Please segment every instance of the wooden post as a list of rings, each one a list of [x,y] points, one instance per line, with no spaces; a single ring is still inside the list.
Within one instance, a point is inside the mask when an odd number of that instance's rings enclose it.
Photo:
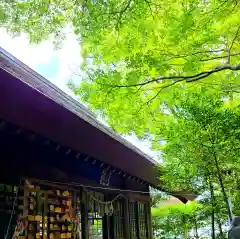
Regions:
[[[116,236],[115,229],[115,225],[114,227],[115,223],[114,225],[115,221],[115,208],[114,211],[112,215],[110,216],[106,216],[107,218],[107,222],[108,238],[111,239],[115,239],[115,234]],[[112,199],[118,195],[114,194],[114,195],[110,194],[112,195],[107,195],[106,197],[106,201],[114,200]],[[117,203],[119,202],[114,202]]]
[[[133,232],[132,234],[133,227],[132,222],[134,221],[132,220],[133,214],[132,212],[133,208],[132,210],[133,205],[134,204],[129,201],[128,202],[129,216],[129,220],[130,232],[129,230],[130,235],[130,239],[136,239],[135,237],[133,238]]]
[[[114,225],[115,221],[115,216],[113,212],[113,215],[109,217],[109,223],[110,237],[111,239],[115,239],[115,229]]]
[[[146,204],[146,215],[147,219],[146,217],[147,221],[147,231],[148,233],[147,238],[151,239],[153,238],[152,225],[151,209],[151,204],[150,202]]]
[[[104,239],[110,239],[109,236],[110,238],[109,224],[110,220],[109,222],[109,216],[105,214],[104,215],[102,218],[103,236]],[[108,201],[109,197],[108,195],[104,195],[104,201]]]
[[[105,214],[102,218],[102,225],[103,233],[102,231],[103,235],[103,238],[105,239],[109,239],[108,223],[108,216],[106,215]]]

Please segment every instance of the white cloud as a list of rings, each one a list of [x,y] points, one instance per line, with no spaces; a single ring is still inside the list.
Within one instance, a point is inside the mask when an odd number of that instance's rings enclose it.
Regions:
[[[51,61],[52,53],[53,55],[53,50],[51,42],[49,42],[45,41],[38,45],[29,44],[29,40],[27,36],[23,34],[17,37],[13,38],[9,35],[7,33],[5,29],[4,28],[0,28],[0,46],[19,59],[30,67],[34,69],[36,69],[37,64],[47,64]]]
[[[74,96],[68,88],[66,84],[75,71],[77,72],[82,62],[80,50],[80,46],[72,32],[71,29],[66,30],[67,34],[67,38],[64,42],[60,50],[54,50],[54,47],[51,41],[45,41],[37,45],[29,43],[29,39],[26,35],[22,34],[20,36],[13,38],[8,34],[4,28],[0,28],[0,46],[6,50],[31,68],[37,71],[39,65],[45,65],[50,64],[53,57],[57,57],[59,61],[58,71],[56,75],[48,79],[49,80],[61,89],[72,96]],[[37,72],[41,74],[43,72]]]
[[[73,34],[71,30],[68,30],[67,37],[62,47],[59,51],[55,51],[53,55],[58,57],[60,61],[59,71],[55,77],[49,79],[49,80],[60,88],[63,89],[72,95],[71,91],[66,87],[66,84],[70,78],[77,80],[82,80],[78,77],[74,76],[75,73],[79,71],[82,60],[80,48],[80,46],[76,38]]]

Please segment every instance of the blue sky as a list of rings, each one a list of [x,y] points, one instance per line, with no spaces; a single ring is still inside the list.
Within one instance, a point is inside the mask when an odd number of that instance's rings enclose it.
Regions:
[[[40,73],[46,78],[48,79],[49,78],[54,78],[57,74],[60,69],[60,61],[59,57],[58,57],[54,55],[53,56],[52,58],[51,58],[49,63],[47,64],[40,64],[36,66],[36,71]]]
[[[65,92],[75,98],[74,94],[68,89],[67,84],[70,79],[76,83],[80,81],[79,77],[73,73],[79,72],[80,66],[82,62],[81,51],[80,47],[75,37],[69,29],[68,31],[67,38],[64,42],[60,50],[55,50],[51,41],[44,41],[38,45],[30,44],[27,36],[23,35],[13,38],[8,34],[4,28],[0,28],[0,46],[6,50],[27,65],[40,74],[46,78]],[[132,135],[130,136],[126,136],[126,139],[132,143],[146,153],[155,159],[157,159],[155,153],[150,150],[147,142],[140,141]]]

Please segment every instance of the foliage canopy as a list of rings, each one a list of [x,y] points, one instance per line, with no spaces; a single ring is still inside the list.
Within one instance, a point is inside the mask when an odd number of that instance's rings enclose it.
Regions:
[[[145,120],[150,115],[159,118],[166,103],[173,98],[172,89],[185,90],[196,85],[207,84],[216,89],[226,92],[238,91],[239,76],[237,72],[240,68],[239,35],[240,30],[239,7],[239,2],[235,0],[213,0],[209,1],[191,0],[181,0],[177,1],[165,0],[125,0],[121,1],[113,0],[104,1],[48,0],[36,0],[14,1],[0,0],[0,24],[13,33],[25,32],[33,42],[39,42],[53,36],[57,43],[64,39],[64,29],[70,25],[79,38],[85,63],[83,67],[83,80],[80,87],[74,88],[76,93],[80,95],[82,100],[88,102],[91,109],[107,117],[108,123],[118,131],[125,133],[135,131],[139,136],[144,137],[146,131],[153,131],[151,123]]]

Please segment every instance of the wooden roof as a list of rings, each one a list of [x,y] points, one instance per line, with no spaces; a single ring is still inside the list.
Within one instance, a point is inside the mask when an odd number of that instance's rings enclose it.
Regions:
[[[100,123],[96,118],[94,114],[81,104],[55,86],[50,82],[0,47],[0,118],[16,124],[20,126],[49,138],[49,139],[79,152],[87,154],[104,162],[129,174],[137,177],[154,187],[159,187],[158,173],[155,166],[155,161],[136,147],[115,133],[109,128]]]

